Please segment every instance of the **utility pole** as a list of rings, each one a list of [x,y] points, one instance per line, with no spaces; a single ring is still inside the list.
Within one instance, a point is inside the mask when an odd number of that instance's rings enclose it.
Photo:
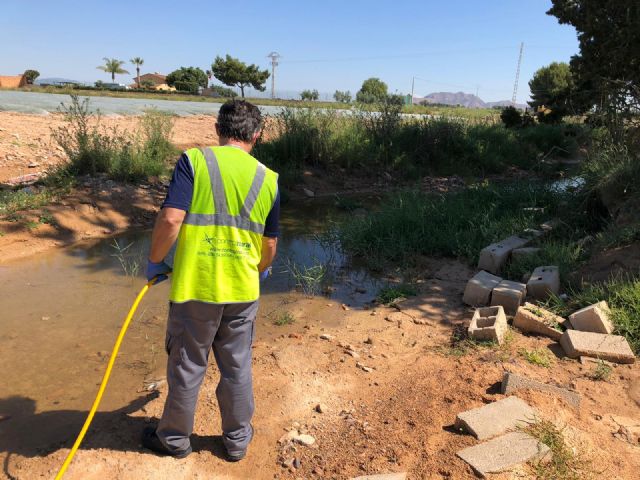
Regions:
[[[515,106],[516,102],[519,78],[523,53],[524,44],[525,43],[521,42],[518,61],[515,79],[512,100],[512,106]]]
[[[275,98],[275,70],[279,63],[278,61],[281,56],[280,54],[274,51],[267,55],[268,56],[266,57],[271,59],[272,70],[271,75],[272,80],[271,85],[271,99]]]
[[[414,91],[415,76],[413,77],[412,78],[411,96],[411,105],[413,105]]]

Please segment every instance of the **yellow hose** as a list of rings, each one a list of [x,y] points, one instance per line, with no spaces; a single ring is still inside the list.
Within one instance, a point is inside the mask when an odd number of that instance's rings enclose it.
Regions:
[[[122,326],[114,346],[105,372],[102,381],[95,399],[82,428],[65,460],[57,474],[55,480],[61,479],[66,471],[82,441],[91,423],[99,405],[106,387],[122,341],[130,323],[142,299],[148,290],[155,282],[157,278],[153,278],[141,289],[132,305]]]

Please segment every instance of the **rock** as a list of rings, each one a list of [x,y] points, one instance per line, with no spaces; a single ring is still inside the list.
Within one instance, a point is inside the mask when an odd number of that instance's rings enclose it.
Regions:
[[[406,471],[401,473],[394,473],[380,474],[368,475],[356,477],[352,477],[350,480],[407,480],[407,475]]]
[[[31,162],[33,163],[28,164],[28,168],[36,168],[40,166],[40,164],[36,162]]]
[[[525,303],[525,305],[518,308],[513,321],[513,326],[524,332],[537,334],[546,336],[558,342],[562,334],[561,326],[566,324],[565,319],[554,314],[545,309],[529,303]]]
[[[315,197],[315,193],[311,190],[304,187],[302,189],[304,193],[307,197],[311,198]]]
[[[345,353],[351,356],[356,360],[360,358],[360,355],[356,352],[353,350],[345,350]]]
[[[490,473],[495,473],[510,469],[516,466],[535,459],[540,459],[549,454],[550,449],[531,436],[522,432],[511,432],[487,442],[458,451],[456,455],[469,464],[475,472],[484,478]]]
[[[301,467],[301,463],[300,459],[296,457],[293,462],[293,466],[295,469],[299,469]]]
[[[493,289],[497,287],[503,279],[484,271],[481,271],[468,281],[463,296],[463,302],[468,305],[473,306],[483,306],[488,305]]]
[[[526,389],[550,393],[560,397],[575,408],[579,408],[581,400],[581,396],[577,392],[556,386],[544,383],[513,373],[505,372],[503,378],[501,386],[501,393],[505,395],[509,395],[521,389]]]
[[[525,402],[516,396],[513,396],[464,412],[458,414],[454,425],[456,429],[464,430],[480,440],[491,438],[516,428],[534,420],[537,414],[536,411]]]
[[[50,317],[48,316],[42,316],[41,319],[43,321],[49,321],[50,319]]]
[[[612,436],[636,446],[640,446],[640,420],[638,420],[626,417],[614,415],[610,415],[609,423],[614,429]]]
[[[368,337],[363,343],[371,345],[374,343],[373,339],[370,337]]]
[[[372,372],[374,370],[370,367],[368,367],[363,364],[359,362],[357,362],[356,365],[356,367],[368,373]]]
[[[281,464],[283,468],[293,469],[294,461],[295,459],[292,457],[284,460]]]
[[[322,403],[318,403],[315,407],[315,411],[319,413],[326,413],[327,411],[327,407],[326,405]]]
[[[298,436],[299,432],[295,429],[293,429],[282,435],[278,441],[279,444],[285,444],[290,442],[294,440],[294,438]]]
[[[335,338],[331,335],[327,334],[322,334],[318,337],[323,340],[331,341]]]
[[[568,357],[575,358],[582,356],[598,358],[616,363],[631,364],[635,362],[635,358],[634,354],[625,338],[621,336],[579,331],[577,330],[567,330],[563,334],[560,340],[561,345]]]
[[[349,306],[345,304],[341,304],[341,308],[346,311],[350,310],[350,307]]]
[[[28,174],[11,178],[6,180],[0,184],[0,188],[13,189],[26,186],[35,184],[38,181],[44,176],[44,172],[37,172]]]
[[[610,318],[611,312],[605,300],[601,302],[591,305],[575,312],[569,316],[569,320],[573,328],[577,330],[598,333],[609,334],[613,332],[614,328]]]
[[[295,442],[305,446],[309,446],[314,445],[316,441],[314,437],[310,435],[306,434],[302,434],[294,437],[293,440]]]

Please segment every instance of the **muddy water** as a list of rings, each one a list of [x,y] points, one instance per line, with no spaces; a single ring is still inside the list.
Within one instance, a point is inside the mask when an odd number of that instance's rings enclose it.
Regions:
[[[0,415],[16,417],[55,410],[87,410],[96,392],[122,321],[136,294],[145,282],[142,272],[149,239],[149,231],[116,239],[121,247],[132,244],[123,254],[130,275],[125,273],[111,239],[89,247],[79,247],[36,257],[0,268],[0,289],[2,293],[0,321],[0,408]],[[339,216],[329,205],[303,204],[296,208],[284,207],[282,215],[282,235],[273,276],[264,284],[259,317],[257,341],[268,341],[308,322],[329,326],[340,321],[340,303],[357,306],[372,300],[379,284],[362,270],[346,267],[340,254],[323,247],[314,235]],[[145,382],[165,377],[164,333],[167,311],[168,281],[150,289],[142,303],[126,336],[101,407],[103,411],[119,409],[143,393]],[[312,265],[319,261],[331,265],[333,272],[332,293],[309,298],[296,291],[294,280],[286,268],[291,261],[299,265]],[[294,326],[275,326],[274,321],[282,311],[291,311],[298,320]],[[142,265],[136,276],[130,269],[137,261]]]

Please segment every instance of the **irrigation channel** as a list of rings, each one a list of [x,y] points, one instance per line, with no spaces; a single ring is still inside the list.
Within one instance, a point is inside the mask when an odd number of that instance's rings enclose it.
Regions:
[[[0,323],[0,413],[9,411],[16,421],[0,422],[0,438],[10,442],[22,437],[35,446],[61,442],[75,435],[68,423],[38,422],[37,418],[62,411],[86,411],[90,406],[107,363],[109,353],[128,308],[145,280],[143,274],[150,236],[147,231],[42,255],[0,267],[0,288],[3,292],[3,309]],[[310,318],[318,325],[332,327],[339,326],[340,315],[329,313],[328,304],[339,307],[342,302],[356,308],[372,300],[382,282],[372,277],[363,269],[347,265],[345,258],[336,249],[327,247],[317,235],[341,215],[331,202],[322,203],[316,200],[283,206],[278,256],[273,268],[274,274],[263,285],[256,341],[268,341],[287,332],[287,327],[274,324],[283,313],[290,312],[295,319]],[[125,339],[100,410],[107,411],[122,408],[140,396],[165,376],[164,336],[167,312],[169,283],[164,282],[152,288],[143,301]],[[328,268],[323,285],[306,295],[298,289],[291,271],[294,265],[300,269],[321,265]],[[17,425],[21,431],[9,431]]]

